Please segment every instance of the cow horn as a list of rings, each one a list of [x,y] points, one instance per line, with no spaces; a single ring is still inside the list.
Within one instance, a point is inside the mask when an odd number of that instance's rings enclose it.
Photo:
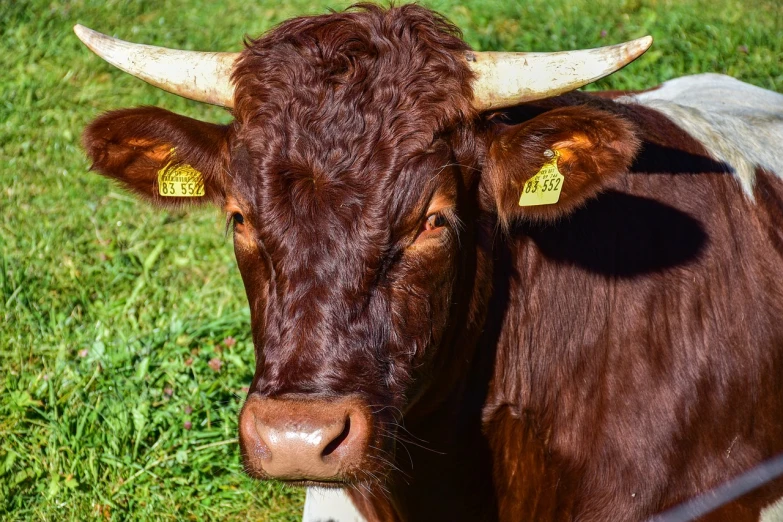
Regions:
[[[620,69],[642,55],[652,45],[652,36],[647,36],[625,43],[592,49],[548,53],[468,52],[465,58],[476,77],[473,84],[474,97],[473,104],[478,111],[503,108],[530,101],[547,98],[568,92],[604,77]]]
[[[77,24],[73,29],[81,41],[97,55],[112,65],[132,75],[166,91],[197,101],[232,108],[234,88],[230,81],[232,68],[240,53],[201,52],[177,50],[127,42],[108,36]]]

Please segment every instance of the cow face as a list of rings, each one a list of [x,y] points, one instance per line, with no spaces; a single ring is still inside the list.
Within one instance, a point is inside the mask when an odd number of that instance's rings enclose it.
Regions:
[[[451,319],[455,290],[460,280],[461,211],[472,183],[469,169],[476,160],[463,152],[463,132],[470,115],[468,69],[456,58],[467,49],[452,27],[423,9],[411,8],[394,18],[376,7],[367,11],[292,21],[252,43],[234,70],[237,125],[231,150],[233,181],[226,208],[234,217],[235,248],[251,307],[258,363],[251,394],[241,414],[240,435],[246,466],[251,474],[296,480],[353,482],[385,473],[377,458],[391,453],[396,412],[405,411],[425,389],[426,376],[444,355],[439,353]]]
[[[257,365],[249,396],[240,417],[240,438],[247,471],[260,478],[273,477],[302,482],[354,482],[385,473],[382,455],[392,453],[396,418],[427,391],[428,376],[444,369],[455,356],[442,347],[454,344],[455,302],[465,303],[466,277],[463,258],[473,240],[464,223],[475,220],[468,203],[476,189],[476,157],[471,139],[470,73],[460,56],[467,49],[452,26],[426,10],[412,6],[392,18],[381,8],[292,21],[249,45],[234,69],[236,122],[226,127],[203,123],[154,108],[131,109],[102,115],[85,132],[85,144],[96,168],[161,206],[210,200],[223,206],[232,227],[236,257],[249,299]],[[182,197],[159,179],[159,171],[176,172],[183,167],[198,171],[204,184],[203,197]]]
[[[250,304],[257,370],[240,418],[240,441],[247,471],[258,478],[274,477],[304,484],[354,483],[377,479],[390,470],[397,416],[433,395],[432,388],[449,389],[442,376],[458,374],[471,354],[464,351],[481,328],[481,301],[488,292],[487,266],[481,267],[476,247],[477,214],[497,215],[506,227],[520,212],[514,202],[524,181],[545,161],[544,153],[558,148],[566,178],[560,208],[568,210],[599,189],[602,179],[625,168],[636,147],[630,128],[619,119],[600,111],[543,115],[521,125],[501,127],[478,122],[471,83],[474,77],[465,58],[468,50],[455,28],[437,15],[415,5],[391,10],[373,8],[289,21],[263,37],[250,42],[233,69],[235,121],[227,127],[200,122],[153,107],[106,113],[87,128],[84,143],[96,169],[160,206],[209,201],[222,206],[233,229],[235,252]],[[181,189],[173,185],[183,179],[192,180]],[[531,210],[529,215],[556,216]]]

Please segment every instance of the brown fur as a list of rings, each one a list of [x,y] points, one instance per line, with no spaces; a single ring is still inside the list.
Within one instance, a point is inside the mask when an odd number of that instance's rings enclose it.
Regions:
[[[422,7],[362,7],[341,13],[291,20],[247,45],[236,71],[236,121],[227,127],[201,123],[154,108],[119,111],[99,117],[85,132],[85,146],[97,170],[159,204],[155,179],[169,149],[205,173],[208,197],[244,219],[234,230],[236,256],[249,297],[257,368],[250,393],[262,397],[358,398],[371,410],[375,439],[362,470],[344,477],[357,504],[370,520],[640,520],[713,487],[783,449],[783,279],[783,182],[760,170],[754,203],[746,199],[728,167],[709,158],[703,147],[658,112],[578,93],[482,116],[470,109],[471,75],[462,58],[467,48],[455,27]],[[545,148],[564,150],[560,168],[566,179],[558,205],[519,209],[519,186],[542,166]],[[713,520],[750,520],[783,489],[777,483],[714,514]],[[443,226],[422,232],[433,201],[443,210]]]

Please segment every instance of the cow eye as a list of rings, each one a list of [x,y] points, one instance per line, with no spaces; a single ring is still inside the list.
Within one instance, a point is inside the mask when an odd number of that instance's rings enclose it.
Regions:
[[[435,213],[428,216],[427,217],[424,228],[425,231],[430,231],[446,226],[447,222],[445,218],[441,213]]]
[[[240,225],[244,223],[244,218],[241,213],[237,213],[235,212],[232,216],[235,225]]]

